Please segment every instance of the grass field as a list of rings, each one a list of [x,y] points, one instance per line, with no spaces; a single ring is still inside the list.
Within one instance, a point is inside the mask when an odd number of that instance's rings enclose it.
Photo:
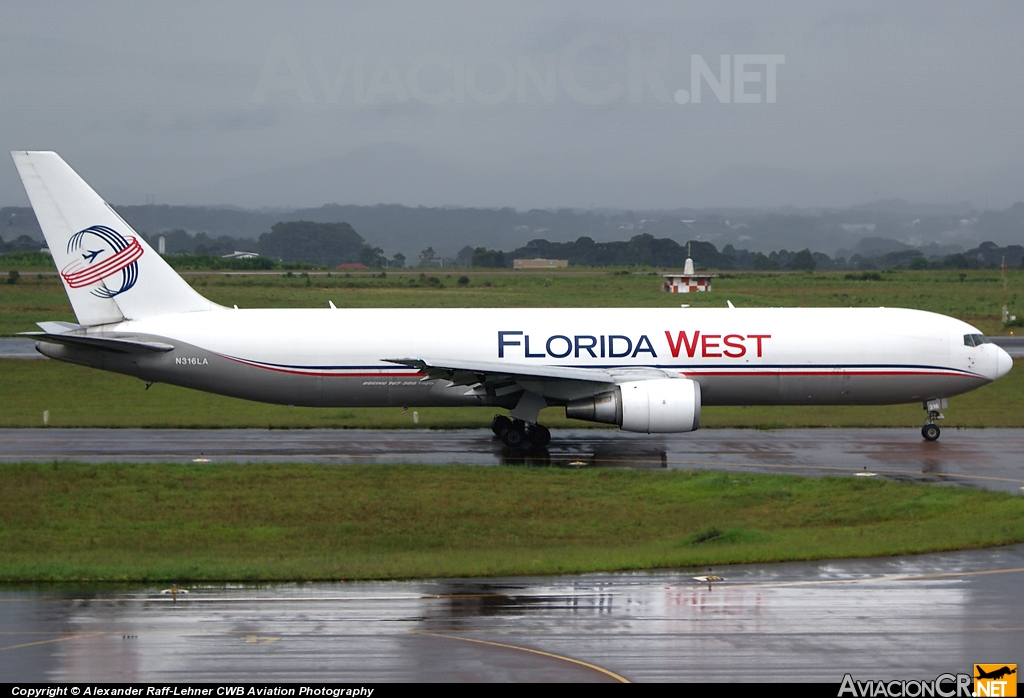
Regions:
[[[721,473],[538,470],[514,468],[380,466],[52,464],[6,464],[0,471],[4,505],[0,513],[0,581],[312,580],[537,574],[887,555],[1024,542],[1024,497],[992,492],[847,478],[804,479],[795,477]]]
[[[787,306],[823,307],[872,306],[907,307],[938,312],[970,322],[987,334],[1005,334],[1000,319],[1004,293],[998,270],[880,272],[880,281],[840,272],[724,275],[714,280],[714,291],[709,294],[668,294],[660,291],[661,277],[658,272],[600,271],[581,273],[572,270],[540,273],[466,273],[467,284],[459,286],[460,273],[389,273],[385,278],[369,275],[302,275],[218,273],[190,275],[185,278],[201,293],[221,305],[245,307],[326,307],[329,300],[341,307],[675,307],[684,302],[696,307],[724,306],[728,298],[737,306],[756,307]],[[57,276],[38,276],[25,271],[16,284],[0,283],[0,336],[36,329],[34,323],[43,320],[75,321],[69,304]],[[1007,297],[1011,311],[1024,318],[1024,271],[1009,271]]]

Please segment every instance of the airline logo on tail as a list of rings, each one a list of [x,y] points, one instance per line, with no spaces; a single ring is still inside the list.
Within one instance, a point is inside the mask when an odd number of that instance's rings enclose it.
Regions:
[[[138,278],[138,260],[144,251],[137,238],[133,236],[126,237],[108,227],[96,225],[82,230],[74,234],[68,242],[67,251],[74,254],[74,259],[60,271],[69,288],[78,289],[98,284],[120,274],[120,286],[115,288],[117,282],[107,283],[91,291],[92,295],[102,298],[111,298],[133,288]]]

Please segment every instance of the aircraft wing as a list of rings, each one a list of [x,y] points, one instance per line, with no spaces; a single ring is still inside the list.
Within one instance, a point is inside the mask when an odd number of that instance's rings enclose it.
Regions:
[[[678,374],[652,368],[589,368],[546,365],[542,366],[505,362],[494,362],[448,359],[405,358],[401,359],[383,359],[388,362],[415,368],[427,375],[422,380],[447,380],[452,385],[464,385],[472,388],[471,393],[504,395],[523,390],[548,398],[560,400],[574,400],[609,392],[617,384],[629,381],[682,377]]]

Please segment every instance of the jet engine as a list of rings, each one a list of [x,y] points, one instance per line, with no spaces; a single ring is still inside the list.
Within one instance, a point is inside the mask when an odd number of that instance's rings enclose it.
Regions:
[[[566,417],[619,425],[625,431],[650,433],[687,432],[698,429],[701,399],[700,384],[693,380],[667,378],[619,383],[613,391],[590,398],[574,401],[566,405]]]

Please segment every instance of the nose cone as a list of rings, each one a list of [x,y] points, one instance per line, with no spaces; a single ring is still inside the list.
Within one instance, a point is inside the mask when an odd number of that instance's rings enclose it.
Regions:
[[[1006,350],[998,346],[996,347],[997,353],[995,379],[1001,378],[1009,372],[1013,366],[1013,360]]]

